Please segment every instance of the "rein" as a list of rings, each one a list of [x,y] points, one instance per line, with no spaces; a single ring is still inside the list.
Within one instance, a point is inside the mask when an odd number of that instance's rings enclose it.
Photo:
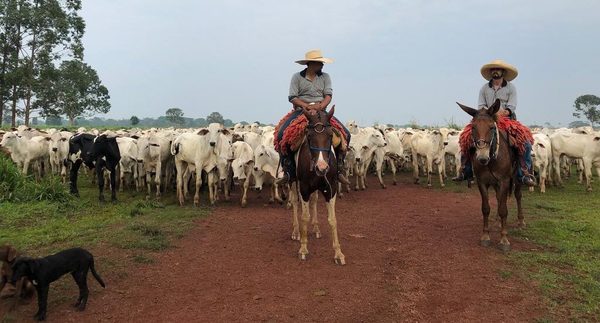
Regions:
[[[472,137],[473,145],[477,148],[483,148],[487,146],[491,147],[490,148],[490,160],[495,160],[497,157],[499,149],[500,143],[498,137],[499,139],[499,130],[496,122],[494,122],[494,132],[492,132],[492,137],[490,141],[487,141],[483,139],[478,139],[476,140],[474,136],[474,132],[472,133]],[[494,151],[491,150],[494,145],[495,147]]]

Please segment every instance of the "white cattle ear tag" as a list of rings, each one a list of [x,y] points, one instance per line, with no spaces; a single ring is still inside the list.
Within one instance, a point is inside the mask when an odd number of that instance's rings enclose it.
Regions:
[[[39,285],[37,284],[39,283],[35,280],[32,280],[32,284],[35,286]]]

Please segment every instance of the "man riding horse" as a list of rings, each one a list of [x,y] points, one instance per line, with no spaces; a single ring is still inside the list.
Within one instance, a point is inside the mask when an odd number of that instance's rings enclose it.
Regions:
[[[481,74],[488,82],[483,85],[480,91],[478,106],[480,108],[490,108],[498,98],[500,100],[501,106],[497,113],[498,117],[505,117],[510,119],[510,124],[513,129],[519,129],[524,126],[517,121],[515,112],[517,101],[517,94],[515,86],[510,82],[516,78],[518,74],[517,68],[501,60],[495,60],[481,67]],[[515,138],[515,132],[508,131],[509,136],[511,136],[511,144],[519,153],[519,158],[518,176],[522,183],[529,186],[535,186],[535,179],[532,174],[532,166],[531,151],[533,142],[528,138]],[[473,150],[471,145],[461,146],[463,153],[461,159],[461,172],[452,180],[456,181],[461,181],[465,180],[470,181],[473,179],[473,172],[471,160]]]
[[[283,118],[276,129],[275,138],[275,148],[280,154],[280,162],[284,172],[284,176],[276,182],[280,185],[290,183],[296,178],[296,167],[293,154],[294,146],[292,142],[286,141],[287,137],[299,137],[295,131],[293,134],[286,133],[291,124],[295,124],[299,117],[303,116],[303,110],[307,110],[310,113],[316,113],[316,111],[325,111],[332,99],[332,94],[331,79],[329,74],[322,72],[324,63],[333,63],[332,59],[323,57],[321,51],[317,49],[306,52],[304,59],[295,62],[301,65],[306,65],[305,69],[293,75],[291,79],[288,100],[293,104],[292,111]],[[341,183],[350,184],[343,174],[347,143],[350,141],[350,132],[333,116],[331,122],[341,139],[339,144],[334,143],[336,156],[338,167],[338,179]]]

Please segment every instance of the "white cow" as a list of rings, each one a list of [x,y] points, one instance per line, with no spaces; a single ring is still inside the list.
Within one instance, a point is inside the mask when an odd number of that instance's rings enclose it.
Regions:
[[[206,171],[208,175],[209,199],[212,205],[215,203],[214,181],[216,181],[216,174],[212,173],[216,171],[218,154],[221,143],[220,133],[229,134],[228,130],[222,128],[221,124],[215,123],[211,123],[206,129],[202,129],[195,133],[184,133],[178,136],[171,144],[171,154],[175,156],[175,164],[177,171],[177,194],[180,205],[183,206],[185,202],[184,193],[184,171],[192,171],[189,166],[193,166],[196,174],[194,204],[199,207],[200,201],[200,187],[202,183],[202,171]]]
[[[254,153],[251,147],[247,142],[239,141],[232,144],[230,148],[232,160],[231,162],[231,166],[233,173],[233,181],[240,181],[242,188],[241,206],[246,208],[247,202],[247,192],[250,185],[254,163]]]
[[[546,180],[549,172],[549,168],[551,163],[552,151],[550,138],[546,135],[541,133],[533,134],[534,139],[534,143],[532,148],[533,162],[534,169],[537,169],[539,175],[539,179],[540,189],[541,193],[545,193],[546,189]],[[530,187],[530,191],[534,191],[534,187]]]
[[[355,154],[355,167],[354,172],[356,180],[355,190],[364,190],[366,187],[365,181],[368,168],[375,154],[376,150],[380,149],[382,150],[387,144],[382,133],[378,130],[371,127],[360,129],[359,133],[353,135],[351,140],[350,145],[354,150]],[[385,152],[382,154],[378,154],[376,162],[377,171],[381,187],[386,188],[381,177],[381,169]]]
[[[591,180],[592,172],[591,170],[593,165],[599,173],[600,171],[600,136],[595,134],[585,134],[561,132],[557,132],[550,136],[552,149],[553,165],[555,175],[558,183],[562,185],[560,170],[560,159],[563,154],[572,158],[581,158],[584,169],[584,174],[586,178],[586,187],[588,191],[592,191]]]
[[[424,156],[426,163],[426,167],[428,182],[427,181],[428,187],[432,187],[431,175],[433,174],[433,164],[437,165],[440,183],[443,188],[445,185],[443,177],[443,169],[442,165],[444,157],[445,157],[444,146],[445,139],[439,130],[435,130],[430,132],[420,132],[414,133],[411,139],[411,145],[414,183],[419,184],[419,177],[418,156]]]
[[[43,170],[42,164],[44,163],[48,164],[49,137],[37,136],[30,139],[19,136],[13,132],[9,132],[4,135],[2,140],[0,143],[0,147],[7,148],[11,155],[12,160],[16,163],[18,168],[22,169],[22,174],[27,175],[30,164],[34,166],[37,170],[36,174],[36,178],[41,179]]]
[[[126,174],[131,174],[132,178],[135,183],[137,192],[140,188],[138,178],[138,162],[139,154],[138,149],[137,140],[132,138],[126,137],[118,137],[116,139],[119,149],[121,157],[119,161],[119,191],[123,191],[125,186],[130,181],[126,181]]]
[[[259,145],[254,151],[254,164],[253,175],[255,182],[255,189],[262,191],[264,184],[271,184],[271,189],[269,202],[271,203],[276,200],[281,203],[283,202],[279,194],[279,189],[275,182],[276,178],[283,176],[281,168],[278,174],[279,155],[273,148],[263,145]]]
[[[398,168],[401,168],[404,160],[404,148],[401,141],[399,132],[393,128],[386,128],[384,132],[385,132],[385,137],[387,144],[384,149],[387,158],[393,175],[393,185],[397,185],[396,173]]]
[[[50,166],[54,174],[60,174],[62,179],[63,183],[66,183],[67,167],[65,161],[68,157],[69,145],[68,141],[72,135],[72,133],[67,131],[62,131],[60,132],[56,131],[49,135],[50,139],[49,144],[49,152]]]
[[[453,160],[454,165],[455,169],[455,175],[459,175],[461,164],[460,159],[461,161],[461,150],[459,142],[460,132],[456,131],[452,131],[448,133],[447,140],[447,144],[444,149],[446,156],[449,156],[451,160]],[[446,167],[443,168],[446,169]]]

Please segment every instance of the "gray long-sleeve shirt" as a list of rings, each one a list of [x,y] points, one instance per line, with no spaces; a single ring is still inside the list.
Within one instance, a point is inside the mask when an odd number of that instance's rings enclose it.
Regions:
[[[309,103],[323,101],[326,95],[332,96],[331,80],[329,74],[325,73],[319,73],[312,82],[306,78],[306,69],[293,75],[291,80],[288,99],[290,102],[295,98],[299,98],[303,101]]]
[[[488,108],[494,103],[496,99],[500,99],[501,103],[501,108],[505,108],[510,110],[513,114],[515,112],[517,103],[517,94],[515,86],[511,83],[504,81],[501,87],[497,90],[494,89],[491,81],[483,85],[479,93],[478,107],[480,108],[484,107]]]

